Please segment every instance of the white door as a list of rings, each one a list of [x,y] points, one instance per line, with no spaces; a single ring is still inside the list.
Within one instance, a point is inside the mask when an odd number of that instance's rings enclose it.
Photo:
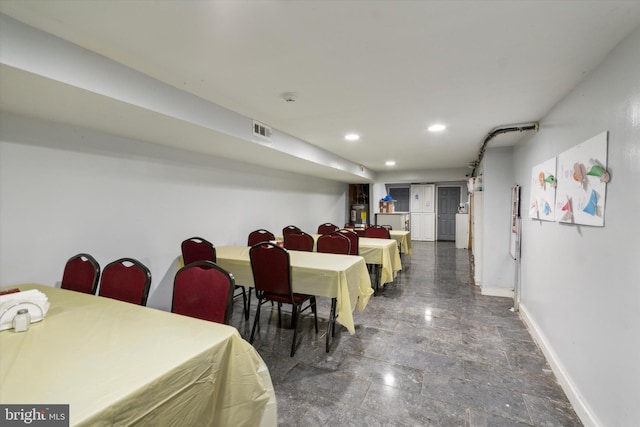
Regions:
[[[425,213],[424,216],[425,225],[424,234],[424,240],[429,241],[435,241],[435,221],[436,217],[435,213]]]
[[[435,241],[435,213],[419,212],[416,213],[411,213],[411,234],[412,240],[421,241]]]
[[[411,212],[423,212],[422,207],[424,196],[424,185],[411,185],[411,193],[410,208]]]
[[[411,234],[412,240],[419,240],[417,241],[423,240],[424,231],[424,222],[422,219],[422,213],[411,213],[411,219],[410,217],[411,227]]]
[[[435,212],[434,200],[435,188],[434,184],[411,185],[411,202],[410,206],[411,212]]]

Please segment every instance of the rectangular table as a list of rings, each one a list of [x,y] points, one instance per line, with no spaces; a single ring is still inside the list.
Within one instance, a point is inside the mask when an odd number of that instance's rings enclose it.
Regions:
[[[9,330],[0,332],[0,404],[70,404],[70,426],[120,425],[196,425],[200,426],[277,425],[276,401],[268,369],[254,348],[242,338],[235,328],[115,300],[46,286],[29,284],[17,286],[22,290],[37,289],[47,294],[51,305],[45,320],[31,324],[28,331],[19,333]]]
[[[410,232],[405,230],[390,230],[390,237],[398,242],[400,248],[401,254],[411,255],[412,251],[412,248]]]
[[[294,292],[336,299],[337,321],[344,326],[352,334],[356,333],[352,313],[357,308],[359,312],[363,311],[373,293],[371,282],[363,257],[356,256],[331,254],[312,252],[289,251],[292,270],[292,284]],[[234,275],[235,280],[237,285],[254,287],[252,270],[249,255],[250,246],[221,246],[216,248],[217,264]]]
[[[390,239],[383,239],[359,237],[359,255],[365,258],[365,263],[367,264],[380,266],[380,273],[377,279],[380,285],[384,286],[387,283],[392,282],[402,268],[401,260],[397,242],[394,238]],[[317,251],[317,241],[321,234],[314,233],[310,235],[314,238],[314,251]]]
[[[365,258],[367,264],[379,265],[381,270],[379,278],[380,285],[384,286],[387,283],[392,282],[402,268],[398,246],[396,240],[392,239],[386,239],[359,237],[359,255]]]

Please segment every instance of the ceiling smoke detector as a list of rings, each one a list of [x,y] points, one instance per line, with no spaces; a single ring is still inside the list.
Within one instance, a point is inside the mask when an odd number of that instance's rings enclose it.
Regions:
[[[297,97],[295,93],[293,92],[286,92],[281,94],[282,98],[286,101],[285,102],[291,103],[289,102],[295,102]]]

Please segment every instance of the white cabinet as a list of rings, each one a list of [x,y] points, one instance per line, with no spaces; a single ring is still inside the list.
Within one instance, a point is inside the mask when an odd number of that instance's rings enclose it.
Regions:
[[[411,185],[411,212],[435,212],[435,184],[420,184],[418,185]]]
[[[376,213],[376,225],[390,225],[393,230],[409,230],[409,213]]]
[[[455,246],[456,248],[467,249],[468,247],[468,240],[469,236],[468,229],[468,214],[456,214],[456,225]]]
[[[411,236],[412,240],[425,241],[435,241],[435,213],[429,213],[423,212],[421,213],[411,213]]]
[[[431,241],[435,240],[435,184],[418,184],[416,185],[411,185],[411,235],[413,240]]]

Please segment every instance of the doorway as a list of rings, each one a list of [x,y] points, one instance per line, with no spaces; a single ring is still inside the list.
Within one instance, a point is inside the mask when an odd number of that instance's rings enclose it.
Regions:
[[[437,206],[437,241],[455,241],[456,227],[456,215],[460,202],[460,187],[438,187]]]

